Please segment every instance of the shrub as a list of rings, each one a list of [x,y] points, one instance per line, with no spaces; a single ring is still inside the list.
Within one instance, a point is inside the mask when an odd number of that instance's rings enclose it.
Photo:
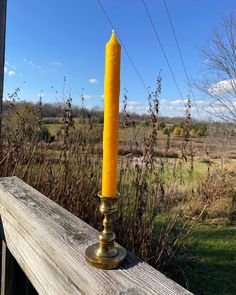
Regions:
[[[168,135],[170,131],[170,128],[168,126],[164,126],[166,127],[163,129],[163,134]]]
[[[51,117],[46,117],[48,118],[43,118],[42,121],[42,123],[46,125],[49,124],[60,124],[62,123],[62,119],[61,118]]]
[[[185,135],[185,133],[183,128],[182,127],[179,135],[182,137],[186,136]]]
[[[161,123],[158,123],[158,130],[161,130],[165,128],[166,126],[167,125],[163,122],[159,122]]]
[[[173,135],[176,136],[180,136],[182,130],[183,129],[179,127],[175,127],[173,131]]]
[[[196,123],[192,123],[191,126],[191,131],[195,133],[195,136],[205,136],[207,131],[207,125],[205,123],[197,122]]]
[[[205,136],[206,132],[206,129],[204,128],[199,128],[198,130],[197,128],[196,135],[199,136]]]
[[[43,126],[39,132],[38,130],[38,136],[39,140],[41,140],[47,142],[53,142],[55,139],[55,137],[51,135],[48,129],[49,128],[44,127]]]
[[[190,136],[194,136],[193,137],[197,136],[196,130],[195,129],[191,129],[190,132]]]

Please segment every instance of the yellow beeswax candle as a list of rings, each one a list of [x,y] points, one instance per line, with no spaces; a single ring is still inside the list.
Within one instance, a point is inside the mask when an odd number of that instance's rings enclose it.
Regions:
[[[118,153],[118,128],[119,104],[120,82],[120,57],[121,47],[117,40],[116,36],[113,30],[110,40],[106,45],[105,75],[104,84],[104,119],[103,142],[103,158],[102,181],[102,196],[107,197],[112,197],[116,196],[117,163]]]

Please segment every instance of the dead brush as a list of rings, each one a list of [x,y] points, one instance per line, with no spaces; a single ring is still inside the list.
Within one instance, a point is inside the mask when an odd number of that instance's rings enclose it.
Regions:
[[[161,86],[162,78],[160,74],[157,78],[156,87],[155,91],[149,94],[148,98],[148,102],[149,106],[148,111],[150,116],[149,127],[149,133],[147,138],[144,138],[143,145],[143,162],[144,162],[146,166],[150,166],[152,168],[153,164],[154,148],[156,146],[157,142],[157,118],[159,110],[159,96],[161,93]]]
[[[186,163],[190,163],[188,172],[192,178],[194,170],[193,153],[190,136],[191,112],[191,102],[189,96],[186,105],[186,115],[183,124],[183,129],[184,133],[183,140],[179,148],[179,158],[174,161],[171,170],[168,166],[168,160],[166,159],[159,170],[159,175],[157,175],[157,180],[160,184],[160,188],[162,192],[159,202],[161,205],[158,217],[154,221],[154,233],[152,237],[152,240],[149,251],[149,256],[148,261],[157,268],[170,276],[174,275],[173,266],[176,262],[176,258],[179,254],[184,246],[185,241],[194,225],[193,221],[194,212],[189,210],[187,217],[184,213],[184,207],[186,207],[186,201],[191,199],[192,191],[185,191],[185,193],[190,195],[178,200],[178,192],[185,183],[184,182],[183,168]],[[170,173],[172,181],[169,184],[163,177],[163,173]],[[181,209],[173,210],[177,205]],[[182,270],[181,277],[186,275]],[[189,147],[190,153],[188,150]]]
[[[197,194],[199,198],[199,205],[203,209],[196,208],[197,220],[203,220],[211,218],[215,218],[222,217],[227,219],[230,213],[229,202],[229,198],[235,194],[235,189],[234,184],[235,178],[231,176],[231,171],[224,169],[219,168],[215,170],[208,174],[207,178],[201,180],[200,184],[197,188]],[[214,214],[218,213],[218,216],[212,216],[211,209],[214,206]]]
[[[159,96],[161,92],[161,77],[158,76],[156,90],[150,94],[148,99],[149,107],[149,123],[148,136],[144,138],[143,145],[143,158],[141,164],[137,164],[132,168],[128,161],[122,160],[123,165],[120,169],[119,186],[119,190],[124,197],[120,203],[120,207],[115,225],[122,223],[122,227],[117,226],[115,230],[119,242],[138,255],[159,269],[168,273],[170,272],[169,267],[187,236],[190,227],[191,217],[185,219],[181,210],[175,213],[171,211],[175,203],[176,186],[165,183],[165,174],[167,169],[165,166],[165,160],[160,160],[160,166],[156,166],[156,153],[158,136],[157,129],[157,118],[159,106]],[[180,177],[179,171],[177,176]]]
[[[73,117],[72,99],[70,96],[65,104],[60,136],[53,142],[48,141],[39,136],[42,121],[39,114],[43,104],[42,99],[32,119],[30,109],[20,109],[18,115],[13,107],[11,111],[12,115],[5,124],[6,131],[12,122],[16,122],[16,128],[10,132],[5,132],[4,145],[4,151],[5,159],[3,168],[6,176],[14,175],[18,176],[41,192],[96,228],[101,228],[102,218],[98,210],[99,202],[95,197],[101,186],[101,166],[102,162],[101,153],[102,127],[95,124],[84,115],[78,127]],[[179,180],[182,176],[181,170],[177,164],[170,166],[167,159],[163,158],[157,159],[158,149],[158,138],[157,123],[162,79],[158,75],[156,89],[150,95],[148,99],[149,106],[148,129],[143,139],[142,152],[142,160],[134,165],[133,158],[136,149],[141,151],[141,147],[137,138],[140,134],[138,128],[133,127],[133,139],[124,139],[120,148],[130,149],[132,155],[129,159],[123,155],[119,159],[118,190],[123,197],[119,203],[119,209],[114,224],[114,231],[117,235],[117,240],[125,247],[164,272],[171,274],[171,266],[190,229],[191,216],[185,216],[181,210],[174,211],[179,187]],[[123,128],[128,131],[132,117],[126,110],[127,102],[127,92],[125,92],[124,102],[125,106]],[[33,125],[32,132],[28,133],[27,125]],[[188,130],[186,126],[186,142],[188,137]],[[38,122],[33,123],[38,115]],[[168,175],[172,181],[167,180]],[[185,147],[181,150],[184,154]]]

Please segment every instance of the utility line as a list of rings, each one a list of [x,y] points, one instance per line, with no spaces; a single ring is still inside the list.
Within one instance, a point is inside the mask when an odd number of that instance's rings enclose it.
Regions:
[[[169,10],[167,6],[167,4],[165,0],[163,0],[163,1],[166,11],[168,18],[172,31],[178,51],[181,61],[185,74],[186,77],[190,88],[190,91],[192,95],[197,111],[199,116],[200,116],[199,109],[198,111],[198,106],[195,98],[194,95],[191,84],[187,69],[184,60],[183,55],[181,51],[177,37],[172,20],[170,15]]]
[[[180,56],[181,62],[183,66],[184,71],[187,78],[189,84],[190,81],[186,67],[184,61],[182,53],[177,39],[176,33],[174,28],[173,23],[171,19],[167,5],[165,0],[163,0],[164,4],[167,14],[170,25],[173,33],[174,37],[177,47],[178,51]]]
[[[144,7],[150,22],[156,37],[156,38],[158,42],[164,57],[168,66],[170,72],[175,83],[177,89],[182,100],[184,100],[183,97],[182,93],[176,79],[173,71],[168,58],[166,54],[163,46],[158,34],[155,26],[151,16],[149,12],[148,8],[144,0],[142,0]]]
[[[138,69],[130,55],[126,47],[122,41],[115,27],[106,11],[104,7],[104,6],[100,0],[97,0],[97,1],[105,16],[112,29],[114,29],[116,32],[117,37],[118,37],[121,44],[128,58],[136,73],[140,81],[144,87],[148,95],[150,94],[149,88],[147,86],[144,81],[144,80],[141,75]]]

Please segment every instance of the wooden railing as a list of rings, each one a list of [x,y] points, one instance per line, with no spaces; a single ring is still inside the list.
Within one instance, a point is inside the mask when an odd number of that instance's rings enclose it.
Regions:
[[[66,295],[79,294],[92,294],[96,295],[103,294],[131,294],[135,295],[142,294],[169,295],[192,294],[147,264],[143,262],[130,252],[123,266],[115,270],[103,270],[94,268],[86,263],[84,255],[87,246],[97,241],[97,231],[16,177],[0,178],[0,210],[2,225],[2,236],[5,242],[3,243],[1,295],[29,294]]]

